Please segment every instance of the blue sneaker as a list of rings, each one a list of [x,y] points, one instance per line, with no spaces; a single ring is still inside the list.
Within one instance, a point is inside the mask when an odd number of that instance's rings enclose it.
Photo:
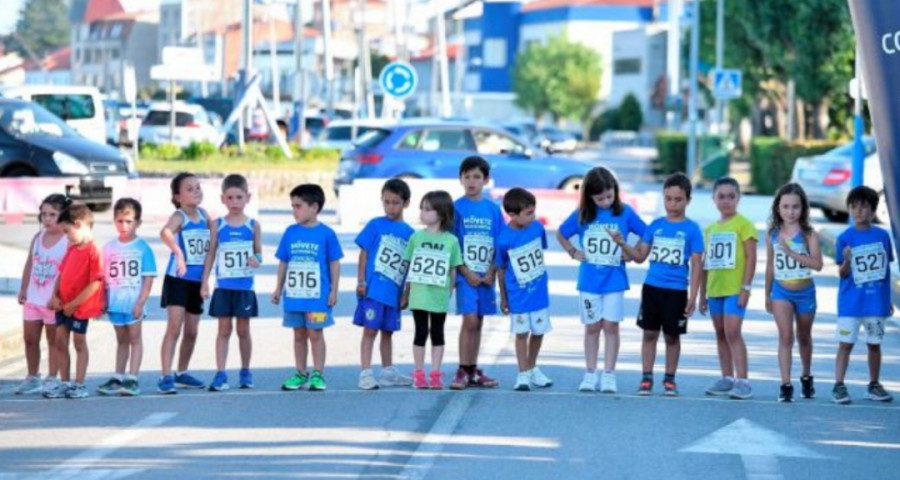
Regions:
[[[216,374],[209,387],[209,391],[218,392],[228,390],[229,386],[227,382],[227,374],[223,371],[218,371]]]
[[[253,378],[252,374],[249,369],[241,369],[239,376],[239,388],[244,389],[251,389],[254,387]]]
[[[204,383],[195,377],[186,372],[184,372],[176,375],[174,381],[178,386],[182,388],[197,389],[201,389],[205,387]]]
[[[176,394],[174,375],[170,375],[166,375],[160,378],[157,387],[157,391],[162,394]]]

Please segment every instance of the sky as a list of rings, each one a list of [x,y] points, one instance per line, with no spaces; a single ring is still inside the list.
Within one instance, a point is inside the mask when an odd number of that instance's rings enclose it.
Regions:
[[[3,10],[14,13],[10,15],[8,14],[0,15],[0,34],[4,35],[10,33],[14,28],[19,17],[19,13],[24,2],[24,0],[1,0],[3,5]]]

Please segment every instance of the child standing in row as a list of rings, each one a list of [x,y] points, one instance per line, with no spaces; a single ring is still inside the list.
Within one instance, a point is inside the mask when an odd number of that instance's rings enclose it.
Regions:
[[[68,247],[68,238],[58,222],[61,213],[72,203],[65,195],[51,194],[43,200],[40,206],[38,219],[42,229],[33,238],[29,250],[30,254],[24,267],[18,301],[23,307],[23,332],[28,376],[15,390],[15,394],[32,394],[56,388],[58,383],[56,378],[58,371],[55,345],[56,323],[56,315],[49,305],[59,273],[59,267]],[[48,347],[48,374],[42,383],[39,372],[40,366],[42,329],[45,333]]]
[[[392,362],[392,335],[401,328],[400,301],[409,264],[404,258],[409,239],[414,231],[403,219],[404,210],[408,207],[411,194],[408,184],[400,179],[390,179],[384,185],[380,194],[385,215],[371,220],[354,240],[360,249],[357,277],[358,281],[356,290],[358,302],[353,321],[355,325],[363,327],[363,334],[361,342],[361,371],[358,384],[360,389],[371,390],[383,386],[407,386],[412,384],[412,379],[399,373]],[[382,362],[382,370],[377,382],[371,368],[375,338],[381,332],[380,350]]]
[[[619,326],[624,317],[624,292],[630,288],[623,260],[622,244],[630,232],[642,237],[646,228],[645,224],[630,206],[623,204],[620,198],[619,184],[612,172],[603,167],[595,167],[586,174],[582,183],[580,205],[561,225],[557,233],[557,240],[570,256],[580,262],[577,286],[580,295],[582,324],[586,326],[584,339],[586,371],[578,390],[591,393],[597,389],[597,368],[600,332],[605,334],[604,371],[600,378],[600,390],[604,393],[617,393],[615,370],[620,343]],[[581,249],[575,247],[569,239],[578,234]]]
[[[544,335],[552,329],[548,311],[549,303],[549,288],[543,253],[547,246],[546,232],[540,222],[535,221],[536,198],[531,193],[521,188],[512,188],[503,196],[503,207],[509,218],[509,226],[504,226],[497,240],[496,266],[498,274],[502,312],[510,315],[512,333],[516,336],[515,348],[518,366],[518,373],[514,388],[518,391],[529,391],[532,384],[542,388],[552,386],[553,382],[540,369],[536,363]]]
[[[797,183],[790,183],[781,187],[774,196],[769,227],[766,238],[767,259],[765,276],[766,310],[774,316],[779,335],[778,358],[782,382],[778,398],[778,402],[792,402],[794,390],[791,380],[792,351],[794,340],[794,322],[796,318],[796,337],[798,342],[802,367],[801,384],[802,397],[808,399],[815,398],[815,389],[811,372],[812,350],[812,328],[816,310],[816,291],[811,270],[822,270],[823,262],[818,239],[809,222],[809,207],[805,191]]]
[[[258,268],[262,260],[261,226],[259,222],[247,216],[244,211],[251,197],[247,180],[242,175],[232,174],[223,179],[221,201],[229,212],[211,226],[211,243],[204,267],[201,290],[201,294],[205,299],[208,295],[208,276],[214,264],[216,272],[216,287],[210,303],[210,315],[218,319],[218,333],[216,339],[216,361],[217,371],[209,387],[209,391],[223,391],[229,389],[226,367],[230,339],[234,326],[231,320],[235,319],[241,359],[241,368],[239,374],[239,386],[243,389],[253,388],[253,379],[249,368],[252,350],[250,331],[250,318],[258,316],[258,305],[254,285],[254,270]]]
[[[413,347],[415,367],[413,378],[415,389],[443,389],[441,369],[445,342],[444,335],[444,326],[449,299],[456,280],[456,273],[462,262],[458,239],[451,233],[454,223],[454,203],[446,191],[431,191],[423,197],[420,204],[420,219],[426,228],[414,233],[410,238],[403,258],[410,263],[401,305],[406,306],[412,311],[415,323],[415,333]],[[432,369],[427,382],[424,370],[425,345],[430,335],[432,346]]]
[[[334,324],[332,310],[337,301],[340,262],[343,252],[336,234],[332,229],[318,221],[318,215],[324,206],[325,194],[320,186],[313,184],[305,184],[295,187],[290,194],[293,216],[297,223],[288,227],[281,238],[275,255],[279,262],[275,290],[271,298],[272,304],[279,305],[283,293],[285,298],[283,326],[294,330],[293,344],[296,372],[282,384],[282,390],[295,391],[308,386],[310,391],[326,391],[326,384],[323,374],[326,357],[326,345],[324,337],[324,329]],[[307,355],[312,350],[314,369],[310,375],[307,370]]]
[[[143,351],[142,340],[142,321],[145,315],[144,307],[150,294],[154,278],[157,272],[154,255],[147,242],[137,236],[137,230],[141,223],[142,206],[137,200],[130,198],[120,198],[113,207],[114,223],[119,237],[107,243],[103,249],[107,312],[110,322],[115,329],[117,344],[115,375],[97,389],[101,395],[118,395],[135,396],[141,393],[137,377],[140,371]],[[130,367],[126,373],[130,359]]]

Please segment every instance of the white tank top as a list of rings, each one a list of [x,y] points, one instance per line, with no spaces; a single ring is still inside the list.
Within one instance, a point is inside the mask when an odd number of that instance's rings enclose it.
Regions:
[[[45,232],[41,232],[35,242],[32,254],[32,268],[26,294],[26,302],[42,307],[46,307],[52,296],[54,287],[59,271],[60,264],[68,248],[68,238],[64,235],[51,248],[44,248],[43,243]]]

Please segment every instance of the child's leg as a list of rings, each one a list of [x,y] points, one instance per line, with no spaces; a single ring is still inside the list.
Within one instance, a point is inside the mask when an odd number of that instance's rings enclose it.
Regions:
[[[805,314],[798,314],[796,317],[796,336],[799,347],[799,351],[802,368],[802,376],[806,377],[811,375],[811,362],[813,354],[812,329],[814,321],[815,312]]]
[[[868,350],[868,359],[869,377],[870,383],[879,381],[882,360],[881,345],[879,344],[867,344]]]
[[[671,335],[663,333],[666,347],[665,374],[674,376],[676,373],[681,351],[680,336],[678,335]]]
[[[540,351],[542,345],[543,335],[539,335],[531,334],[528,346],[528,350],[527,369],[529,370],[533,369],[536,365],[536,361]]]
[[[250,332],[250,318],[237,318],[236,323],[236,328],[239,341],[239,348],[241,359],[241,369],[249,369],[252,353],[252,340]]]
[[[185,317],[182,342],[179,351],[178,372],[184,372],[188,370],[190,362],[195,346],[199,327],[200,315],[186,312]]]
[[[470,366],[475,364],[477,356],[476,347],[476,336],[480,344],[480,337],[481,323],[478,314],[464,314],[459,339],[459,362],[460,366]]]
[[[642,369],[642,373],[652,372],[654,366],[657,348],[657,344],[660,333],[660,330],[643,330],[643,337],[641,347]],[[668,363],[668,340],[667,342],[667,365]]]
[[[778,347],[778,360],[782,385],[791,383],[792,351],[794,343],[794,307],[792,303],[788,301],[776,300],[772,302],[773,315],[777,327],[779,340]]]
[[[295,366],[298,371],[302,373],[307,373],[307,362],[308,348],[307,344],[308,336],[308,331],[304,328],[294,328],[294,346]]]
[[[218,371],[223,371],[226,369],[230,338],[233,328],[231,317],[220,317],[218,320],[218,331],[216,339],[216,366]],[[184,341],[181,346],[184,347]],[[185,337],[185,342],[188,340]]]
[[[125,374],[127,362],[129,357],[130,343],[131,345],[129,326],[114,326],[117,343],[115,373],[120,375]]]
[[[444,325],[446,318],[446,313],[433,313],[429,313],[431,322],[430,329],[430,336],[432,340],[432,371],[441,371],[442,363],[445,341],[444,332]]]
[[[89,352],[86,340],[86,335],[79,333],[73,333],[73,341],[76,354],[76,369],[75,380],[76,384],[84,384],[87,369],[89,361]]]
[[[130,366],[129,373],[135,377],[139,374],[142,361],[143,352],[142,337],[142,322],[138,321],[128,326],[127,328],[129,336],[130,350]]]
[[[477,322],[475,325],[474,330],[470,333],[469,360],[469,364],[474,366],[478,364],[478,358],[479,358],[482,335],[484,316],[482,315],[477,315]]]
[[[43,320],[30,320],[28,321],[23,321],[23,337],[25,345],[25,354],[27,366],[27,371],[29,376],[35,376],[39,374],[39,368],[41,357],[40,343],[43,327]],[[48,342],[48,350],[52,350],[53,344]]]
[[[600,332],[603,330],[602,321],[585,326],[584,346],[585,352],[585,362],[587,372],[592,372],[596,371],[598,361],[599,343]]]
[[[620,346],[619,323],[603,320],[599,323],[601,324],[605,339],[605,350],[604,369],[610,372],[615,371],[616,363]]]
[[[732,352],[726,335],[725,324],[725,318],[724,314],[712,314],[712,320],[716,335],[717,347],[717,351],[720,363],[721,372],[723,377],[734,377],[734,363],[732,357]]]
[[[518,367],[519,372],[527,372],[530,368],[528,342],[529,333],[521,333],[516,335],[515,342],[515,349]]]
[[[415,370],[424,370],[425,345],[428,338],[428,312],[420,310],[412,310],[415,326],[415,330],[413,347]],[[460,345],[462,345],[462,340],[460,340]],[[462,339],[462,334],[460,338]]]
[[[849,360],[854,344],[841,342],[840,341],[836,357],[835,366],[835,382],[839,384],[844,382],[846,374],[848,368]]]
[[[326,345],[324,337],[324,330],[320,329],[308,329],[308,336],[312,353],[314,369],[323,372],[326,359]]]
[[[57,328],[56,325],[45,325],[45,334],[48,347],[48,375],[55,378],[58,374],[58,370],[57,351],[55,347],[55,341]]]
[[[161,347],[161,363],[163,375],[171,375],[174,356],[175,347],[181,334],[181,330],[185,320],[185,308],[180,306],[166,306],[167,316],[167,325],[163,340]]]
[[[382,330],[380,340],[380,351],[383,369],[393,366],[392,353],[392,340],[393,332]]]
[[[372,356],[373,354],[374,342],[379,331],[364,327],[360,345],[360,361],[362,370],[367,370],[371,368]],[[384,357],[383,350],[382,352],[382,358]],[[382,336],[382,344],[384,338]]]
[[[57,353],[57,359],[60,378],[61,381],[66,382],[70,381],[71,376],[70,363],[70,358],[68,346],[69,342],[69,329],[64,326],[57,327],[55,342],[55,346]]]
[[[737,378],[744,379],[748,379],[748,365],[746,345],[742,336],[742,326],[743,318],[738,315],[726,315],[724,317],[725,334],[734,364],[735,373]]]

